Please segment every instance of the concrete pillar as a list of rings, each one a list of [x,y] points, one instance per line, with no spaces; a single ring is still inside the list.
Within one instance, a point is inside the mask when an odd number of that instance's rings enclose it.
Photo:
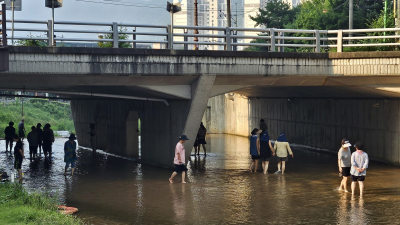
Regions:
[[[130,111],[126,119],[126,155],[129,157],[138,157],[139,155],[139,142],[138,123],[139,117],[137,111]]]
[[[187,135],[190,140],[185,142],[186,156],[186,161],[189,159],[198,130],[204,113],[207,106],[208,101],[214,81],[216,76],[214,75],[201,75],[191,86],[192,97],[188,112],[188,114],[183,131],[183,134]]]

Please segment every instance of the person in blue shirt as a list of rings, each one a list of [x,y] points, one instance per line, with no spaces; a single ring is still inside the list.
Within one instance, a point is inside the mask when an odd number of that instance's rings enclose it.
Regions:
[[[64,162],[66,162],[64,175],[66,175],[67,170],[69,167],[70,164],[72,169],[71,171],[71,175],[73,176],[75,168],[75,162],[77,158],[76,153],[77,143],[75,142],[76,138],[75,134],[71,134],[68,141],[65,142],[64,147]]]
[[[261,130],[254,128],[252,132],[251,131],[250,144],[250,152],[252,159],[252,161],[248,170],[251,172],[253,172],[252,168],[254,164],[254,172],[257,172],[258,164],[258,162],[260,158],[260,142],[258,136],[261,132]]]

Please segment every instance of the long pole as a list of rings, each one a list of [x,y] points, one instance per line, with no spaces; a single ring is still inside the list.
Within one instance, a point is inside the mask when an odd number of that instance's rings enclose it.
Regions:
[[[350,30],[353,29],[353,0],[349,0],[349,28]],[[349,37],[352,37],[352,33],[349,33]],[[349,43],[351,43],[351,40],[349,40]]]
[[[51,33],[52,37],[51,39],[52,41],[51,47],[52,46],[54,46],[54,0],[52,0],[52,35]]]
[[[384,28],[386,28],[386,27],[387,23],[386,25],[387,17],[387,0],[385,0],[384,5]],[[386,32],[384,32],[384,36],[386,36]],[[385,39],[384,40],[385,42]]]
[[[198,6],[197,0],[195,0],[194,3],[194,16],[195,18],[194,22],[194,26],[198,26],[198,13],[197,4]],[[197,43],[195,46],[194,44],[194,50],[199,50]],[[198,36],[194,37],[194,42],[198,42],[198,37],[196,37]],[[194,34],[198,34],[199,33],[197,28],[196,30],[195,28],[194,33]]]
[[[227,22],[228,27],[231,27],[231,0],[227,0],[227,21],[228,23]]]
[[[173,13],[174,15],[173,10],[173,6],[171,3],[171,12],[170,10],[171,18],[171,39],[172,37],[171,44],[171,48],[170,48],[172,51],[173,47],[173,38],[174,22],[174,18]]]
[[[11,0],[12,15],[12,45],[14,45],[14,1],[16,0]]]
[[[237,18],[237,3],[235,3],[235,23],[236,27],[238,27],[237,24],[238,23]]]

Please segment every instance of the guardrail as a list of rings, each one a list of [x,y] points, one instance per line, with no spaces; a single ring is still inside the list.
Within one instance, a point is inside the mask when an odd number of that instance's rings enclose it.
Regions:
[[[121,23],[112,22],[106,23],[83,22],[71,21],[54,21],[56,27],[69,26],[73,26],[75,29],[54,29],[54,41],[101,42],[111,42],[113,48],[118,48],[120,43],[132,43],[131,47],[136,48],[136,43],[144,43],[159,44],[159,48],[170,49],[177,49],[177,44],[182,49],[188,50],[190,46],[220,46],[216,50],[221,50],[234,51],[238,50],[238,46],[253,46],[266,47],[272,52],[277,51],[284,51],[284,47],[305,48],[312,48],[316,52],[321,52],[321,48],[337,48],[337,52],[342,52],[344,47],[369,47],[392,46],[399,46],[398,39],[400,39],[400,28],[359,29],[345,30],[306,30],[286,29],[264,28],[211,27],[193,26],[184,26],[156,25]],[[23,32],[23,36],[13,36],[17,40],[40,40],[44,42],[49,46],[55,46],[51,36],[53,34],[52,27],[52,21],[13,20],[15,24],[30,24],[28,28],[18,27],[14,28],[14,32],[19,33]],[[75,37],[71,37],[72,34],[86,34],[86,36],[97,34],[97,37],[89,38]],[[380,32],[394,32],[398,35],[375,35]],[[375,40],[378,42],[363,43],[359,43],[360,40]],[[32,33],[43,33],[39,36],[27,35],[26,32]],[[377,43],[380,41],[388,42],[385,39],[394,40],[392,43]],[[98,29],[88,29],[88,27],[95,27]],[[126,38],[119,38],[124,34]],[[251,43],[250,40],[256,40],[256,42]],[[201,40],[194,41],[195,37]],[[8,19],[6,23],[12,23]],[[7,31],[11,31],[8,25]],[[33,23],[37,27],[32,27]],[[259,44],[257,40],[262,40]],[[197,35],[195,30],[199,31]]]

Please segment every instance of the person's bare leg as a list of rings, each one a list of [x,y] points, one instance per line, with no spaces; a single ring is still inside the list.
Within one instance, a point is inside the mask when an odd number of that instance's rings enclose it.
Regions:
[[[255,160],[255,165],[254,172],[257,172],[258,166],[258,160]]]
[[[359,181],[358,184],[359,182],[360,193],[360,197],[363,197],[364,183],[363,181]]]
[[[265,163],[266,162],[262,160],[262,171],[264,171]]]
[[[277,167],[278,167],[278,171],[281,171],[281,161],[279,161]]]
[[[184,170],[182,173],[182,183],[186,183],[185,180],[185,176],[186,172]]]
[[[205,144],[202,144],[203,149],[204,153],[205,156],[206,154],[206,149]],[[199,148],[200,148],[200,147],[199,146]]]
[[[251,173],[252,171],[253,173],[252,168],[254,164],[254,160],[253,160],[250,165],[249,169],[248,169]]]
[[[72,168],[71,173],[72,177],[73,176],[75,168]]]
[[[354,195],[356,184],[356,183],[354,180],[351,185],[352,193],[352,195]]]
[[[343,182],[342,180],[343,184],[343,188],[345,192],[349,192],[347,189],[348,177],[343,177]]]
[[[267,174],[268,172],[269,161],[265,161],[264,164],[265,164],[264,167],[264,174]]]
[[[177,174],[178,173],[174,171],[169,179],[169,182],[172,183],[173,183],[173,179]]]
[[[282,174],[284,174],[285,168],[285,166],[286,162],[284,161],[282,161]]]
[[[23,181],[22,180],[22,169],[18,169],[19,177],[19,182]]]

